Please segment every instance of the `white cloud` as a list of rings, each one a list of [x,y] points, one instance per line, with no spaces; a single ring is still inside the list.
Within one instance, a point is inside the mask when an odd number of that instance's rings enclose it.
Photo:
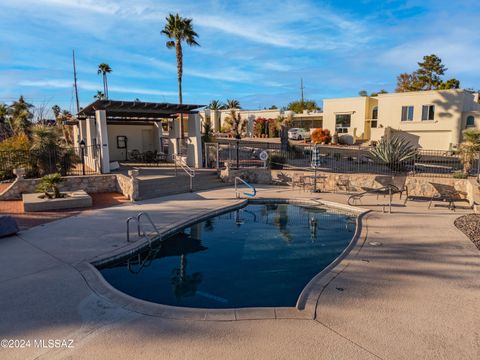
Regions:
[[[127,86],[109,85],[109,92],[127,93],[136,94],[150,95],[169,96],[175,96],[178,92],[168,91],[161,91],[153,89],[132,87]],[[73,86],[72,82],[67,80],[63,80],[37,80],[31,81],[27,80],[19,83],[20,86],[30,87],[51,88],[72,88]],[[100,90],[101,88],[100,84],[93,83],[89,82],[78,82],[78,88],[83,90],[94,91]]]

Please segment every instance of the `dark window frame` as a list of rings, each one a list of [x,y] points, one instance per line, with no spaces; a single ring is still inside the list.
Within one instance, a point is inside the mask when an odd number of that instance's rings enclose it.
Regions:
[[[401,115],[401,121],[404,122],[409,121],[413,121],[414,117],[414,106],[412,105],[404,105],[406,106],[402,106]]]
[[[352,127],[351,126],[351,120],[352,114],[335,114],[335,128],[337,133],[348,133],[348,128]],[[344,117],[342,118],[344,119],[339,121],[339,117]]]
[[[421,120],[424,121],[433,121],[435,118],[435,105],[429,104],[431,105],[422,105],[422,116]]]

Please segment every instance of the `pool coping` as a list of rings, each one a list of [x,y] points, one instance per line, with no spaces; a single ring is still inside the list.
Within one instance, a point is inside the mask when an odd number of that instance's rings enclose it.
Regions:
[[[161,233],[162,238],[192,224],[220,214],[244,207],[249,203],[268,202],[278,202],[309,205],[324,205],[331,208],[345,211],[356,214],[356,229],[349,244],[339,256],[329,265],[317,274],[309,281],[300,294],[295,307],[254,307],[219,309],[180,307],[150,302],[128,295],[117,289],[108,283],[96,267],[132,255],[149,245],[147,240],[141,241],[119,248],[105,256],[105,254],[97,256],[89,261],[83,261],[74,265],[92,291],[127,310],[145,315],[169,319],[186,320],[225,321],[275,319],[289,319],[314,320],[318,301],[324,289],[349,265],[353,258],[357,256],[364,244],[366,237],[366,225],[363,220],[370,210],[318,199],[257,198],[259,199],[246,199],[237,201],[233,204],[219,207],[207,212],[189,217],[185,220],[169,224]],[[363,241],[358,240],[363,237]]]

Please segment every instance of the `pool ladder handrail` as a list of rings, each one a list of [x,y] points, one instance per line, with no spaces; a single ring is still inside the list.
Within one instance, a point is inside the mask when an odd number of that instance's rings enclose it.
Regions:
[[[185,161],[183,157],[179,155],[173,154],[172,157],[174,161],[175,167],[175,176],[177,176],[177,164],[189,177],[190,182],[189,185],[189,191],[192,192],[193,190],[193,179],[195,176],[195,169],[191,168]]]
[[[144,237],[148,240],[149,244],[150,245],[151,245],[152,239],[155,238],[160,237],[160,233],[158,229],[152,220],[149,214],[145,212],[139,212],[136,217],[131,217],[127,218],[126,223],[127,227],[126,232],[127,242],[131,242],[130,239],[130,221],[135,220],[137,224],[137,234],[139,238]],[[143,229],[141,225],[141,220],[142,216],[147,218],[148,221],[154,230],[155,234],[157,235],[152,238],[148,236],[148,235]]]
[[[240,181],[249,188],[254,192],[252,193],[243,192],[244,195],[249,197],[253,197],[256,196],[256,188],[251,184],[246,181],[240,177],[235,177],[235,192],[237,200],[240,196],[239,197],[238,184],[237,186],[238,181]]]

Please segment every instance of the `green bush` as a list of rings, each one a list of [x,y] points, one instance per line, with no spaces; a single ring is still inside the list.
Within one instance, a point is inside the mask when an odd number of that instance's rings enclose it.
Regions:
[[[452,174],[453,178],[458,179],[464,179],[468,178],[468,174],[463,172],[464,171],[456,171]]]

